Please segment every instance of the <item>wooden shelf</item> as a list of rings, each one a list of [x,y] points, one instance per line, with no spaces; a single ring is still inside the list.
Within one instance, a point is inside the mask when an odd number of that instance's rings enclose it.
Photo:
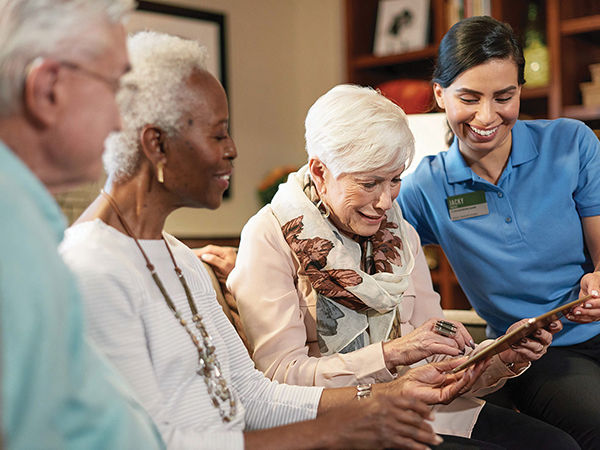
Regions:
[[[525,85],[521,92],[521,99],[535,99],[548,97],[550,89],[550,87],[548,86],[535,87],[531,88]]]
[[[422,60],[429,58],[435,58],[437,53],[437,46],[431,45],[421,50],[408,52],[400,54],[383,56],[367,55],[358,56],[350,60],[349,64],[356,69],[367,68],[373,68],[382,67]]]
[[[600,118],[600,106],[591,106],[573,105],[565,106],[563,110],[563,116],[584,121],[599,120]]]
[[[586,33],[596,31],[600,28],[600,14],[592,16],[568,19],[561,21],[560,26],[560,31],[562,35],[570,35]]]

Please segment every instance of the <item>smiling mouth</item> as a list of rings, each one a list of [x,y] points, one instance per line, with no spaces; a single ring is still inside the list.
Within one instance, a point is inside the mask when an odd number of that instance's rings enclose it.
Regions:
[[[467,125],[472,131],[481,136],[488,137],[486,136],[490,136],[493,134],[498,130],[499,126],[497,126],[491,129],[486,130],[475,128],[474,126],[467,124]]]
[[[376,216],[371,216],[361,212],[359,212],[361,215],[370,220],[375,221],[380,220],[384,217],[382,215]]]

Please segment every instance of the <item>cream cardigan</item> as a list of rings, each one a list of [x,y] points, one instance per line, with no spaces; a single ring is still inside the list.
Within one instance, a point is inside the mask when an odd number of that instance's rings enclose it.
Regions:
[[[381,343],[374,343],[351,353],[321,356],[317,342],[316,325],[316,295],[306,275],[300,272],[297,260],[284,238],[280,226],[268,204],[252,218],[243,229],[235,268],[229,277],[227,284],[238,303],[242,323],[248,339],[256,366],[272,379],[290,384],[335,387],[390,381],[395,377],[385,367]],[[494,361],[469,393],[447,405],[437,405],[434,424],[435,432],[469,437],[484,402],[477,398],[500,388],[506,379],[515,375],[496,356]],[[402,334],[407,334],[432,317],[443,317],[438,295],[433,289],[430,275],[416,231],[407,223],[409,244],[415,256],[415,267],[402,303],[401,326]]]

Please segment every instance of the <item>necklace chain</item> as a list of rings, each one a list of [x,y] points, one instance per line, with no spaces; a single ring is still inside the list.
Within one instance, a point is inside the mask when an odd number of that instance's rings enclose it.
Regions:
[[[105,197],[127,233],[135,242],[146,262],[146,266],[169,308],[190,337],[198,352],[199,360],[199,366],[197,374],[202,376],[207,387],[208,393],[214,406],[219,409],[220,415],[223,422],[230,422],[236,414],[237,410],[236,402],[222,373],[219,362],[216,357],[215,350],[212,340],[205,327],[201,315],[199,314],[190,290],[181,270],[178,266],[171,250],[165,239],[161,237],[173,262],[174,270],[184,290],[192,315],[192,321],[201,337],[201,341],[177,309],[166,290],[155,269],[138,240],[130,229],[112,196],[101,189],[101,194]]]

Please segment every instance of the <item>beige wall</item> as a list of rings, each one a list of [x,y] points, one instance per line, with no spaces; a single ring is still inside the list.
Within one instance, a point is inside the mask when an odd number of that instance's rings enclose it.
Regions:
[[[164,3],[209,10],[226,14],[227,25],[228,73],[232,131],[238,150],[232,187],[232,196],[216,211],[184,209],[175,212],[168,218],[166,227],[169,232],[185,237],[237,236],[245,223],[259,208],[256,192],[256,187],[267,172],[279,165],[302,165],[306,159],[303,147],[303,121],[307,110],[317,97],[333,86],[343,81],[344,44],[343,39],[343,0],[180,0],[176,2],[163,0]]]

